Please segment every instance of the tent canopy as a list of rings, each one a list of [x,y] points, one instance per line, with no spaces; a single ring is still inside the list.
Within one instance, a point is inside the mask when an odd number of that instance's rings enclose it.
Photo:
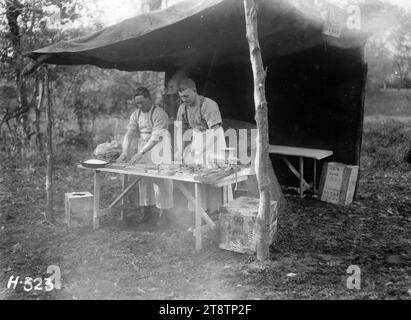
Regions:
[[[65,41],[31,52],[29,56],[34,59],[42,58],[42,62],[51,64],[74,65],[90,64],[105,68],[115,68],[128,71],[138,71],[142,70],[163,71],[188,66],[222,65],[247,61],[249,58],[248,45],[245,35],[245,23],[243,1],[235,0],[186,0],[166,9],[136,16],[92,34],[75,40]],[[305,5],[306,0],[259,0],[259,34],[264,60],[301,51],[319,45],[324,42],[344,48],[358,47],[364,44],[366,37],[365,33],[353,32],[344,27],[339,38],[325,36],[322,32],[324,20],[313,6]]]
[[[367,69],[364,59],[364,48],[367,38],[376,26],[381,27],[383,21],[378,13],[379,7],[362,9],[362,31],[350,30],[346,26],[347,12],[342,10],[336,15],[342,28],[339,37],[325,36],[323,32],[326,21],[324,11],[313,5],[314,1],[302,0],[258,0],[259,37],[264,63],[269,71],[266,79],[270,143],[333,150],[335,155],[329,160],[359,165],[363,123],[364,99]],[[105,68],[115,68],[128,71],[165,71],[167,81],[181,68],[189,70],[189,76],[195,80],[200,93],[215,100],[220,106],[223,118],[252,122],[255,116],[253,77],[250,66],[249,51],[246,35],[243,0],[186,0],[164,10],[140,15],[76,40],[58,43],[30,53],[36,64],[44,63],[66,65],[90,64]],[[275,167],[280,179],[295,179],[291,176],[287,177],[288,168],[281,168],[282,162],[276,162]]]

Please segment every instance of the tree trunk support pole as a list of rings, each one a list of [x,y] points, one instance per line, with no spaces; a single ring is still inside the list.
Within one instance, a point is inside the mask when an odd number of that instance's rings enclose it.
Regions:
[[[264,70],[258,35],[257,6],[254,0],[243,0],[244,4],[246,24],[246,36],[248,41],[254,82],[254,95],[256,114],[257,132],[257,147],[255,163],[255,168],[260,196],[259,207],[259,213],[257,219],[256,235],[257,247],[257,259],[260,261],[265,261],[269,259],[270,254],[269,249],[271,241],[269,234],[269,228],[271,213],[271,203],[272,197],[270,183],[270,171],[269,146],[268,113],[267,103],[265,93],[266,70]]]
[[[46,65],[44,68],[44,78],[45,86],[44,84],[46,107],[47,129],[47,145],[46,158],[47,162],[46,177],[46,193],[47,197],[46,210],[46,219],[51,222],[55,221],[54,220],[53,201],[53,182],[52,178],[53,170],[53,156],[52,133],[53,119],[50,92],[49,75],[49,71]]]

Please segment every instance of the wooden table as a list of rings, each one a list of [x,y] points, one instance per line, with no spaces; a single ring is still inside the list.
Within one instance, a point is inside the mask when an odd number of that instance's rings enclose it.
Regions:
[[[195,228],[193,233],[195,238],[195,246],[196,250],[201,250],[202,246],[202,234],[211,228],[214,229],[216,225],[201,205],[201,197],[200,186],[205,184],[195,179],[195,174],[174,175],[170,176],[143,172],[135,170],[129,167],[123,168],[115,168],[108,166],[97,169],[90,169],[79,165],[78,168],[94,171],[94,197],[93,220],[93,230],[99,229],[99,218],[103,216],[119,210],[121,214],[122,221],[124,217],[124,212],[125,198],[139,181],[143,177],[164,179],[173,181],[175,186],[182,192],[186,199],[194,205],[195,211]],[[100,209],[100,191],[102,183],[102,173],[109,173],[120,174],[122,177],[122,193],[105,209]],[[218,180],[209,185],[219,187],[230,186],[238,182],[247,180],[249,175],[253,174],[251,168],[243,168],[236,173]],[[183,183],[190,183],[194,184],[194,196],[190,191]],[[128,184],[128,176],[134,176],[138,177],[133,183]],[[206,226],[202,226],[202,220],[206,221]],[[116,206],[122,201],[122,206]]]
[[[276,145],[269,145],[269,153],[274,154],[280,155],[283,160],[296,177],[300,180],[300,197],[303,198],[304,191],[310,189],[310,184],[305,181],[304,176],[304,158],[314,159],[314,164],[313,185],[312,183],[314,195],[316,195],[316,187],[317,162],[333,155],[333,151],[327,150],[316,149],[295,147]],[[285,156],[294,156],[300,159],[299,171],[287,160]]]

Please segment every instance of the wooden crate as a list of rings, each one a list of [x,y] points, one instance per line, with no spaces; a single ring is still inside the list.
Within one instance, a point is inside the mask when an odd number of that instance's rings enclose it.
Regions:
[[[70,227],[89,226],[93,226],[93,203],[94,199],[92,194],[88,192],[75,192],[71,193],[65,193],[65,220],[66,224]]]
[[[252,253],[256,252],[256,222],[258,214],[259,200],[258,198],[240,197],[221,207],[219,224],[220,228],[220,243],[219,247],[224,250],[228,250],[240,253]],[[277,202],[272,200],[270,222],[270,236],[271,242],[273,242],[277,232]]]
[[[352,203],[354,196],[358,175],[359,167],[357,166],[346,165],[341,163],[332,162],[326,163],[323,166],[319,189],[320,199],[322,201],[340,205],[347,205]]]

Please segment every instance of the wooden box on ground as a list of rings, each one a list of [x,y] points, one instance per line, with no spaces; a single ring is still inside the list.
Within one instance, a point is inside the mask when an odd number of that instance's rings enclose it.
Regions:
[[[322,201],[340,205],[347,205],[352,203],[354,196],[358,175],[359,167],[357,166],[346,165],[341,163],[331,162],[329,163],[325,162],[323,166],[319,189],[320,199]]]
[[[71,193],[65,193],[65,221],[69,227],[90,226],[94,225],[93,224],[93,195],[88,192],[75,192]]]
[[[259,204],[259,198],[240,197],[221,207],[220,212],[220,219],[219,223],[220,227],[220,243],[219,247],[224,250],[228,250],[240,253],[252,253],[256,252],[256,227]],[[273,242],[277,232],[277,218],[278,214],[276,201],[272,201],[269,228],[271,243]]]

